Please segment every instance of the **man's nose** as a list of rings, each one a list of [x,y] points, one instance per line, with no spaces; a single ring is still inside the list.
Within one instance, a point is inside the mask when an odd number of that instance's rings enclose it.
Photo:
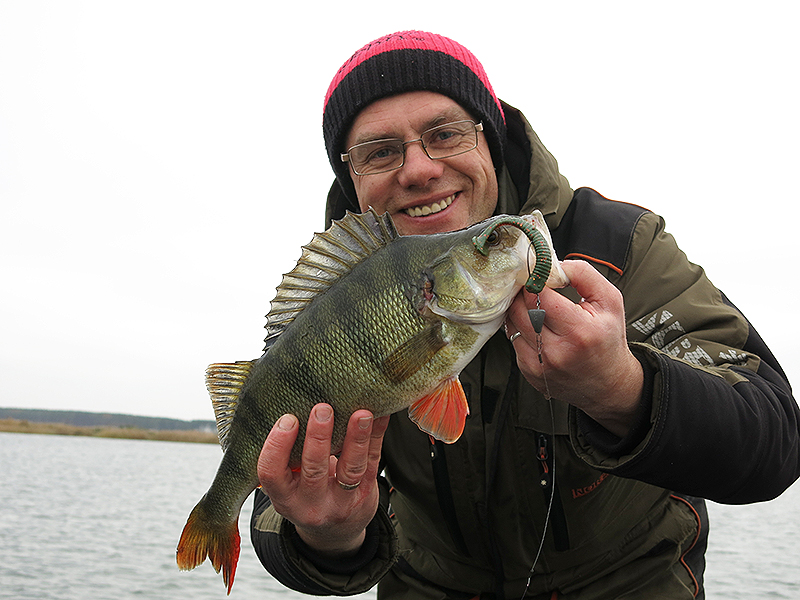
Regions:
[[[443,166],[442,161],[432,159],[428,156],[423,147],[420,140],[416,140],[405,146],[405,155],[404,164],[400,169],[398,177],[399,182],[405,187],[422,186],[426,185],[430,180],[440,177],[443,171]]]

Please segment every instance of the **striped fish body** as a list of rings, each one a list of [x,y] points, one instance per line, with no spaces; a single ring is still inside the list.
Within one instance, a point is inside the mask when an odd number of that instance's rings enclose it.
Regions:
[[[215,409],[224,456],[210,490],[191,513],[178,546],[178,566],[191,570],[208,557],[231,591],[239,544],[236,522],[241,504],[257,485],[257,459],[271,426],[285,413],[297,415],[301,428],[292,453],[290,467],[299,466],[306,423],[314,404],[327,401],[334,409],[333,453],[340,451],[350,414],[361,408],[379,417],[411,407],[408,415],[426,432],[451,444],[460,436],[469,409],[457,375],[501,325],[506,310],[530,273],[530,241],[517,226],[498,226],[492,219],[461,231],[425,236],[398,236],[389,215],[378,216],[371,211],[362,215],[350,214],[306,245],[295,269],[285,275],[267,318],[267,350],[258,360],[209,366],[207,383]],[[475,238],[493,226],[487,246],[476,247]]]
[[[433,391],[442,381],[454,376],[461,370],[463,359],[471,354],[474,347],[485,340],[472,326],[440,317],[425,308],[425,268],[448,248],[442,248],[449,238],[432,240],[400,238],[355,267],[347,278],[305,309],[262,358],[255,363],[244,391],[246,397],[257,398],[262,411],[260,420],[267,429],[283,414],[292,413],[300,418],[301,432],[293,453],[293,465],[299,464],[304,426],[312,407],[320,401],[333,405],[335,417],[333,444],[335,453],[341,447],[349,416],[358,409],[367,409],[380,416],[397,412]]]

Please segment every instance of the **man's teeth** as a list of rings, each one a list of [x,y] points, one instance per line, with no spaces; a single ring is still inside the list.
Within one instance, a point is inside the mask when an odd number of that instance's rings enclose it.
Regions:
[[[413,207],[404,211],[410,216],[415,217],[425,216],[439,212],[451,205],[455,197],[455,194],[438,202],[429,205]]]

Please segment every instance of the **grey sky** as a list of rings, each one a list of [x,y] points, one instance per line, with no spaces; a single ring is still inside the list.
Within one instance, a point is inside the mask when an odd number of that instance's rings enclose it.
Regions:
[[[790,312],[799,293],[794,255],[798,193],[793,180],[800,162],[797,75],[797,8],[783,1],[749,4],[718,2],[525,2],[515,9],[462,10],[416,1],[380,5],[358,2],[272,7],[267,2],[0,2],[0,334],[1,406],[104,411],[193,419],[213,417],[203,378],[206,364],[256,358],[262,349],[264,317],[282,273],[291,270],[303,244],[322,228],[324,199],[332,178],[320,135],[322,101],[331,77],[356,48],[382,34],[412,28],[434,31],[456,39],[476,52],[500,97],[524,112],[574,187],[591,186],[608,197],[646,206],[663,215],[682,248],[748,316],[779,357],[791,380],[800,381],[793,351],[797,327]]]

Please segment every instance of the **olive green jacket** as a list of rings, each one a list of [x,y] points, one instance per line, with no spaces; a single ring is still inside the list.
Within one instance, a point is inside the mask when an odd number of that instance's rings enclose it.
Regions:
[[[547,219],[559,257],[586,259],[624,293],[628,340],[646,375],[638,424],[626,439],[616,438],[579,411],[556,400],[549,402],[520,375],[512,347],[499,331],[460,375],[472,411],[463,435],[455,445],[434,444],[403,414],[393,415],[383,446],[385,477],[382,502],[360,556],[346,562],[325,561],[306,548],[259,490],[252,522],[252,540],[262,562],[284,584],[307,593],[344,595],[361,592],[379,583],[379,598],[521,598],[536,560],[526,597],[591,599],[610,598],[689,598],[702,595],[702,573],[706,531],[704,498],[735,504],[776,497],[800,475],[800,417],[785,375],[746,319],[677,247],[660,217],[638,206],[609,201],[587,187],[574,192],[521,113],[504,104],[509,130],[506,165],[499,176],[500,198],[497,212],[515,214],[540,209]],[[351,203],[335,187],[329,198],[327,219],[340,218]]]

